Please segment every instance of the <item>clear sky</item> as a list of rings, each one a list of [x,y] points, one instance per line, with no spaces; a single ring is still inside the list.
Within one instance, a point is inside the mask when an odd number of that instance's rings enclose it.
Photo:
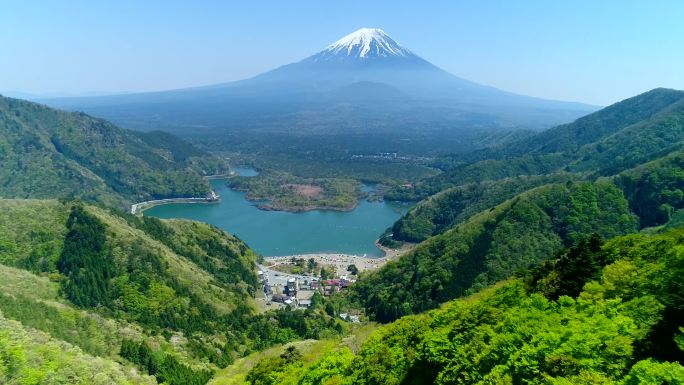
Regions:
[[[0,6],[0,91],[16,91],[38,94],[74,94],[157,90],[209,84],[241,79],[313,54],[344,35],[362,27],[380,27],[398,42],[433,63],[460,77],[526,95],[605,105],[656,87],[684,88],[684,1],[578,0],[573,1],[527,0],[429,1],[330,0],[184,1],[159,0],[129,1],[2,0]]]

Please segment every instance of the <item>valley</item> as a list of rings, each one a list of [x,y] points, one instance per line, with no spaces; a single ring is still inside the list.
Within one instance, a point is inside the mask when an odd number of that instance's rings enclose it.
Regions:
[[[0,96],[0,384],[25,385],[683,385],[684,378],[684,91],[652,85],[670,76],[665,46],[679,20],[625,18],[626,5],[610,10],[610,26],[597,3],[572,15],[567,4],[557,5],[559,14],[519,1],[510,15],[499,15],[504,5],[439,5],[473,13],[452,13],[443,25],[436,5],[359,3],[303,5],[299,2],[254,8],[251,4],[206,3],[202,9],[165,1],[163,10],[155,4],[129,4],[104,18],[97,11],[114,5],[93,4],[37,19],[66,21],[49,32],[70,45],[51,40],[48,57],[32,58],[31,64],[73,68],[79,74],[50,80],[47,66],[14,72],[27,83],[66,84],[134,79],[137,91],[81,96],[16,98]],[[353,18],[385,19],[395,29],[407,17],[423,22],[396,34],[446,67],[438,66],[400,44],[380,28],[361,28],[323,46],[320,42]],[[607,106],[530,96],[497,88],[488,82],[555,96],[582,95],[587,100],[609,101]],[[639,76],[599,79],[598,69],[619,72],[613,62],[629,67],[632,59],[642,66]],[[662,36],[640,55],[630,51],[658,31]],[[0,65],[12,64],[34,48],[32,41]],[[602,28],[579,22],[596,13]],[[25,31],[39,43],[37,25]],[[643,22],[638,39],[628,34]],[[470,81],[443,68],[483,81]],[[106,71],[89,78],[89,69]]]
[[[210,223],[238,236],[245,241],[258,253],[265,256],[283,256],[321,252],[326,253],[339,253],[373,257],[382,256],[382,251],[375,246],[376,239],[404,213],[409,209],[410,204],[385,202],[368,202],[362,198],[351,211],[329,211],[311,210],[306,212],[294,213],[283,211],[262,210],[254,203],[247,200],[244,193],[228,188],[225,180],[215,179],[210,181],[213,188],[221,197],[220,202],[212,204],[169,204],[152,207],[144,212],[145,216],[164,218],[186,218]]]

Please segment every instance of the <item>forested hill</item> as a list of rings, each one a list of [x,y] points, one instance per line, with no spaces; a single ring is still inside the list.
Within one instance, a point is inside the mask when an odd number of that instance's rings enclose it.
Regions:
[[[599,178],[593,181],[582,181],[579,175],[568,173],[534,177],[530,176],[466,185],[448,190],[420,204],[394,225],[394,236],[400,239],[423,241],[415,250],[360,281],[358,297],[370,313],[382,320],[390,320],[402,315],[423,311],[449,299],[512,275],[518,269],[531,267],[543,261],[544,256],[563,246],[571,246],[580,239],[595,233],[608,237],[666,224],[684,214],[684,152],[676,151],[666,156],[622,172],[616,176]]]
[[[343,343],[317,351],[317,357],[288,360],[265,358],[245,370],[250,384],[392,384],[441,384],[474,385],[497,384],[609,385],[674,385],[684,383],[684,341],[682,330],[684,288],[680,282],[684,271],[684,228],[652,235],[638,234],[619,237],[604,243],[594,237],[549,259],[543,267],[493,286],[466,298],[450,302],[441,308],[419,315],[405,317],[375,330],[360,348]]]
[[[0,200],[0,383],[17,384],[129,384],[162,382],[171,385],[204,385],[216,369],[224,367],[241,355],[290,340],[334,335],[342,329],[331,317],[315,312],[272,311],[257,315],[253,299],[257,291],[256,256],[242,241],[208,224],[181,220],[162,221],[154,218],[140,217],[66,200]]]
[[[505,148],[498,148],[489,152],[489,154],[497,153],[501,156],[507,156],[522,155],[534,153],[538,154],[564,152],[575,152],[585,145],[597,142],[636,124],[643,124],[648,121],[655,122],[667,115],[682,109],[681,103],[684,102],[684,91],[659,88],[619,102],[581,118],[572,123],[558,126],[542,132],[532,137],[513,143]]]
[[[593,233],[608,238],[637,231],[639,219],[630,212],[622,191],[609,181],[596,182],[570,182],[543,186],[523,193],[501,204],[481,212],[443,234],[429,238],[407,254],[364,277],[353,286],[353,297],[363,305],[370,316],[380,321],[387,322],[408,314],[414,314],[433,308],[446,301],[480,289],[511,276],[517,271],[537,266],[556,251],[574,244]]]
[[[423,180],[410,189],[396,188],[387,194],[387,198],[399,200],[419,200],[448,188],[471,182],[476,182],[528,175],[541,175],[559,172],[578,172],[589,176],[596,175],[609,176],[681,149],[684,142],[684,91],[659,88],[617,103],[573,122],[550,129],[534,136],[470,154],[444,157],[436,161],[435,165],[443,170],[442,174]]]
[[[203,196],[209,192],[209,186],[202,176],[227,171],[227,163],[198,150],[188,143],[167,134],[156,132],[142,134],[119,128],[103,120],[90,117],[82,113],[69,113],[55,110],[39,104],[0,96],[0,198],[50,198],[73,197],[100,202],[120,207],[130,202],[161,198]]]
[[[430,237],[444,232],[467,219],[478,212],[500,203],[526,190],[546,184],[582,180],[582,174],[564,172],[549,175],[531,176],[522,176],[494,181],[471,183],[448,189],[419,203],[395,223],[392,229],[392,239],[397,240],[415,242],[420,242]],[[618,175],[606,178],[613,180],[623,191],[633,212],[639,216],[641,227],[655,226],[667,222],[676,212],[684,207],[684,151],[676,151],[661,158],[622,172]]]

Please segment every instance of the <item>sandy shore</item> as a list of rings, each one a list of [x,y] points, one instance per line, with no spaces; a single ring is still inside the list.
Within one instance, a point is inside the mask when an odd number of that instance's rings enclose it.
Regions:
[[[265,257],[267,265],[269,262],[279,264],[288,262],[293,258],[308,260],[312,258],[320,265],[329,266],[335,266],[338,276],[349,274],[346,269],[349,265],[354,264],[361,271],[366,271],[376,269],[387,263],[388,261],[396,258],[411,250],[414,245],[406,245],[398,249],[390,249],[377,245],[384,253],[383,257],[377,258],[337,253],[321,253],[301,254],[282,256]]]

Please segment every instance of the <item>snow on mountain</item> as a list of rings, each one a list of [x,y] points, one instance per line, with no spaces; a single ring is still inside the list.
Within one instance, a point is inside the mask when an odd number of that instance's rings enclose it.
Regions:
[[[328,46],[325,50],[334,54],[346,53],[347,56],[355,56],[359,58],[366,58],[373,55],[385,57],[390,56],[407,56],[412,54],[409,50],[399,45],[381,29],[377,28],[362,28],[340,39],[334,43]]]
[[[376,28],[361,28],[331,44],[322,51],[304,60],[309,62],[344,61],[359,61],[364,62],[368,61],[393,59],[397,60],[408,59],[423,61],[419,57],[400,45],[389,36],[382,29]]]
[[[211,127],[266,127],[277,129],[287,126],[284,122],[324,121],[332,127],[342,127],[345,117],[358,113],[369,122],[375,120],[391,126],[393,121],[404,128],[410,120],[419,126],[427,122],[440,121],[447,125],[464,125],[466,121],[488,128],[511,127],[542,128],[570,121],[594,109],[590,106],[537,99],[510,93],[454,76],[401,46],[380,28],[361,28],[329,45],[321,51],[300,61],[284,65],[248,79],[227,83],[163,92],[88,98],[52,99],[51,106],[85,111],[114,120],[123,125],[157,122],[164,127],[180,127],[201,124]]]

